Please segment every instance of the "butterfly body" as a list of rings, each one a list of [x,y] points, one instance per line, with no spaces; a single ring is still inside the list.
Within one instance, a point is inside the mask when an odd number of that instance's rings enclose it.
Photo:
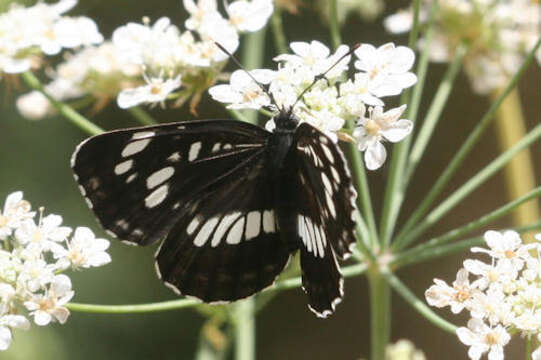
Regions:
[[[306,123],[301,124],[290,112],[282,111],[275,117],[276,129],[272,133],[253,125],[232,120],[210,120],[190,121],[114,131],[93,137],[79,145],[72,159],[72,167],[83,194],[103,227],[113,235],[132,244],[146,245],[164,240],[156,254],[156,268],[161,279],[176,292],[196,297],[206,302],[234,301],[251,295],[271,285],[282,271],[295,251],[300,250],[303,286],[309,297],[309,306],[319,316],[324,317],[332,313],[343,295],[342,280],[337,261],[348,256],[355,241],[353,214],[356,196],[345,160],[338,146],[323,133]]]

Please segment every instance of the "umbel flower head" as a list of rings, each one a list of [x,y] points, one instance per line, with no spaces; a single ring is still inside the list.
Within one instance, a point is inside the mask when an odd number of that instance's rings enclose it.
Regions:
[[[437,62],[447,62],[454,58],[458,46],[462,44],[468,48],[464,61],[464,67],[474,90],[481,94],[503,87],[520,66],[525,56],[535,45],[541,34],[541,5],[540,1],[520,0],[443,0],[437,2],[438,8],[435,16],[434,33],[428,50],[430,58]],[[411,29],[413,22],[413,10],[409,8],[392,15],[385,20],[387,30],[394,33],[402,33]],[[435,3],[428,0],[421,2],[419,17],[421,21],[427,21],[430,7]],[[423,47],[426,40],[421,38],[418,46]],[[541,49],[537,54],[537,59],[541,65]]]
[[[52,322],[66,323],[70,311],[65,306],[74,295],[70,278],[62,272],[68,269],[80,269],[101,266],[112,261],[106,251],[110,243],[104,239],[96,239],[91,230],[85,227],[77,227],[71,239],[72,229],[62,225],[62,217],[58,215],[43,216],[43,209],[40,209],[38,223],[35,219],[36,212],[32,211],[30,203],[23,199],[23,193],[19,191],[8,195],[3,210],[0,214],[0,237],[3,247],[0,251],[0,350],[6,350],[12,341],[12,329],[27,329],[31,326],[28,317],[32,317],[35,325],[44,326]],[[28,313],[22,313],[21,309],[26,309]]]
[[[28,70],[34,65],[38,65],[40,56],[45,55],[56,55],[63,49],[71,49],[83,46],[102,43],[103,38],[93,20],[87,17],[70,17],[62,15],[77,5],[77,0],[62,0],[54,4],[48,4],[40,2],[33,6],[25,8],[14,2],[8,11],[0,15],[0,73],[20,73]]]
[[[409,71],[413,65],[415,56],[411,49],[389,43],[377,48],[368,44],[362,45],[353,52],[356,60],[354,64],[355,73],[352,79],[348,79],[347,73],[350,68],[350,48],[341,44],[333,54],[323,43],[315,40],[311,42],[294,42],[290,44],[293,54],[281,54],[273,59],[279,64],[278,70],[260,69],[250,70],[253,80],[244,70],[237,70],[232,74],[228,85],[217,85],[209,89],[209,93],[215,100],[228,104],[227,107],[233,109],[257,109],[276,106],[287,109],[295,105],[294,114],[302,121],[317,127],[336,141],[348,120],[355,124],[353,135],[357,141],[359,150],[365,152],[365,162],[368,169],[375,170],[382,166],[386,158],[386,151],[382,144],[384,141],[397,142],[405,138],[412,130],[413,125],[411,121],[400,118],[406,106],[384,111],[383,97],[398,95],[405,89],[415,84],[416,76]],[[270,132],[276,127],[272,119],[265,126]],[[316,80],[319,76],[329,69],[324,79]],[[269,90],[264,91],[254,79]]]
[[[541,268],[540,264],[541,244],[541,234],[536,234],[537,243],[523,244],[519,234],[514,231],[487,231],[484,236],[488,248],[475,247],[470,250],[475,253],[485,254],[489,257],[488,262],[475,259],[464,260],[464,268],[459,270],[456,281],[450,286],[441,280],[435,278],[434,283],[425,293],[426,300],[431,306],[442,307],[450,306],[453,313],[457,314],[464,310],[468,311],[471,317],[466,327],[462,327],[457,330],[457,335],[460,341],[469,347],[468,355],[470,359],[476,360],[486,353],[491,360],[504,360],[504,348],[509,342],[513,333],[517,333],[525,337],[541,336]],[[541,346],[531,356],[535,360],[541,356]]]
[[[74,54],[68,55],[55,71],[48,72],[53,81],[44,87],[47,93],[62,101],[76,99],[89,94],[96,99],[95,109],[99,109],[116,97],[118,107],[125,108],[146,104],[154,105],[159,104],[164,105],[167,100],[173,100],[178,107],[192,97],[191,108],[194,112],[203,91],[214,84],[229,56],[214,45],[217,41],[232,54],[238,49],[240,33],[257,31],[265,25],[273,11],[273,0],[232,1],[225,7],[227,17],[218,12],[217,0],[184,0],[183,4],[190,16],[185,22],[186,30],[182,30],[167,17],[162,17],[153,22],[145,17],[141,23],[131,22],[118,28],[113,32],[112,39],[96,46],[86,46]],[[29,119],[40,119],[54,112],[46,98],[35,91],[18,98],[17,105],[20,112]]]

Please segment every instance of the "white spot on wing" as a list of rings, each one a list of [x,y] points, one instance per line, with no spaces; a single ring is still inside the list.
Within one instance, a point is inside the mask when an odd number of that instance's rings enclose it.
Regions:
[[[322,181],[326,190],[329,194],[332,194],[332,186],[330,181],[326,174],[323,172],[321,172],[321,175]]]
[[[196,230],[200,223],[200,220],[196,217],[194,217],[190,223],[187,228],[187,233],[190,235],[192,235],[195,230]]]
[[[168,167],[163,168],[155,172],[148,177],[146,182],[148,190],[149,189],[151,189],[164,182],[168,180],[174,174],[175,170],[172,166],[168,166]]]
[[[213,154],[214,153],[219,151],[221,147],[221,143],[217,142],[219,143],[215,143],[212,149]]]
[[[227,231],[230,227],[233,222],[241,215],[239,212],[237,212],[227,215],[225,215],[220,222],[214,234],[211,245],[214,247],[218,246],[221,240],[225,235]],[[229,235],[228,238],[229,240]]]
[[[331,151],[328,146],[324,145],[326,144],[321,144],[321,149],[322,147],[323,151],[330,162],[330,163],[334,163],[334,156],[333,156]]]
[[[261,226],[261,219],[262,215],[260,211],[252,211],[247,214],[246,238],[246,240],[249,240],[258,236],[260,232]]]
[[[131,174],[126,180],[126,183],[130,183],[131,182],[137,177],[137,173],[135,173]]]
[[[326,197],[327,207],[328,207],[330,211],[332,216],[335,218],[336,218],[336,211],[332,197],[328,194],[330,193],[325,193]]]
[[[266,233],[270,233],[275,231],[275,224],[273,210],[265,210],[263,214],[263,228],[265,232]]]
[[[169,160],[171,162],[178,162],[181,158],[180,153],[178,152],[176,152],[172,154],[166,159]]]
[[[334,179],[336,183],[339,183],[340,181],[340,177],[337,171],[334,167],[331,166],[330,168]]]
[[[167,196],[168,192],[168,186],[169,185],[165,184],[161,186],[160,186],[149,195],[145,198],[145,206],[148,208],[152,208],[158,205],[164,201]]]
[[[225,150],[232,149],[232,145],[228,143],[224,145],[223,148]]]
[[[200,142],[195,142],[197,143],[193,143],[190,147],[189,154],[189,159],[188,159],[190,162],[195,160],[198,156],[202,146],[202,143]]]
[[[120,163],[115,166],[114,172],[116,175],[120,175],[125,173],[131,169],[133,165],[133,160],[129,159],[131,160],[127,160]]]
[[[238,221],[236,222],[229,232],[227,236],[226,242],[229,244],[234,245],[240,243],[243,234],[244,228],[245,218],[243,217]]]
[[[324,256],[324,252],[322,234],[322,230],[320,226],[316,226],[318,227],[315,227],[316,241],[317,247],[319,254],[319,255],[322,259]]]
[[[134,141],[125,146],[121,153],[122,158],[123,157],[128,157],[133,155],[142,151],[147,147],[151,140],[152,139],[144,139],[140,140]]]
[[[205,223],[201,228],[194,240],[194,245],[200,247],[204,245],[208,240],[217,223],[218,223],[218,219],[217,217],[213,217],[205,222]]]
[[[151,137],[155,135],[155,132],[151,131],[141,131],[143,132],[138,132],[133,134],[131,139],[133,140],[144,139]]]

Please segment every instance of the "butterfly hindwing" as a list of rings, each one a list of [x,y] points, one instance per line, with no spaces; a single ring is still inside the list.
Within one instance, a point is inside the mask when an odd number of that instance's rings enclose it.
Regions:
[[[344,258],[350,254],[350,246],[355,243],[353,215],[356,193],[352,185],[350,176],[340,149],[327,136],[308,124],[302,124],[297,128],[294,152],[296,151],[298,199],[297,229],[301,242],[300,246],[303,289],[308,293],[310,307],[318,316],[323,317],[330,315],[343,296],[343,281],[337,261],[337,257]]]
[[[228,174],[243,161],[252,156],[263,148],[269,133],[258,127],[233,120],[203,120],[182,122],[114,131],[95,136],[81,143],[72,157],[72,166],[81,190],[103,227],[117,237],[131,243],[145,245],[155,242],[165,237],[185,211],[185,204],[196,194]]]
[[[287,246],[281,239],[277,226],[276,213],[274,209],[275,196],[272,176],[268,175],[267,156],[266,150],[261,150],[258,154],[201,192],[198,197],[189,203],[189,211],[181,218],[170,232],[156,256],[157,267],[163,280],[180,293],[197,297],[205,302],[230,301],[247,297],[272,284],[276,278],[286,265],[290,256]]]

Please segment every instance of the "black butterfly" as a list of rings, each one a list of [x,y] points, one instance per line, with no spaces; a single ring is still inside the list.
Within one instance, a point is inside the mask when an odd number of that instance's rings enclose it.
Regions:
[[[156,270],[163,281],[177,293],[196,297],[206,302],[231,301],[247,297],[271,285],[286,266],[292,254],[300,250],[303,288],[309,296],[309,306],[320,318],[330,315],[343,296],[343,281],[337,261],[348,256],[355,241],[354,229],[355,191],[345,159],[340,149],[328,136],[309,124],[300,122],[292,112],[294,105],[288,110],[282,108],[274,119],[276,127],[272,133],[254,125],[232,120],[210,120],[190,121],[113,131],[92,137],[80,144],[72,156],[72,167],[83,194],[102,225],[110,234],[134,245],[148,245],[164,239],[156,254]],[[331,69],[355,50],[358,44],[303,91],[296,101]],[[239,65],[238,61],[221,46],[216,44]],[[259,84],[276,105],[274,98]]]
[[[113,131],[89,138],[78,146],[72,158],[72,167],[83,194],[102,225],[111,234],[130,244],[147,245],[165,239],[156,255],[156,270],[165,283],[178,293],[194,296],[206,302],[231,301],[247,297],[271,285],[287,264],[291,254],[300,249],[303,287],[309,297],[309,306],[319,317],[331,314],[343,295],[343,281],[337,262],[350,254],[350,246],[355,243],[353,217],[356,195],[344,157],[338,146],[326,135],[307,123],[299,124],[295,116],[282,111],[275,119],[276,130],[272,133],[254,125],[232,120],[212,120],[190,121]]]

